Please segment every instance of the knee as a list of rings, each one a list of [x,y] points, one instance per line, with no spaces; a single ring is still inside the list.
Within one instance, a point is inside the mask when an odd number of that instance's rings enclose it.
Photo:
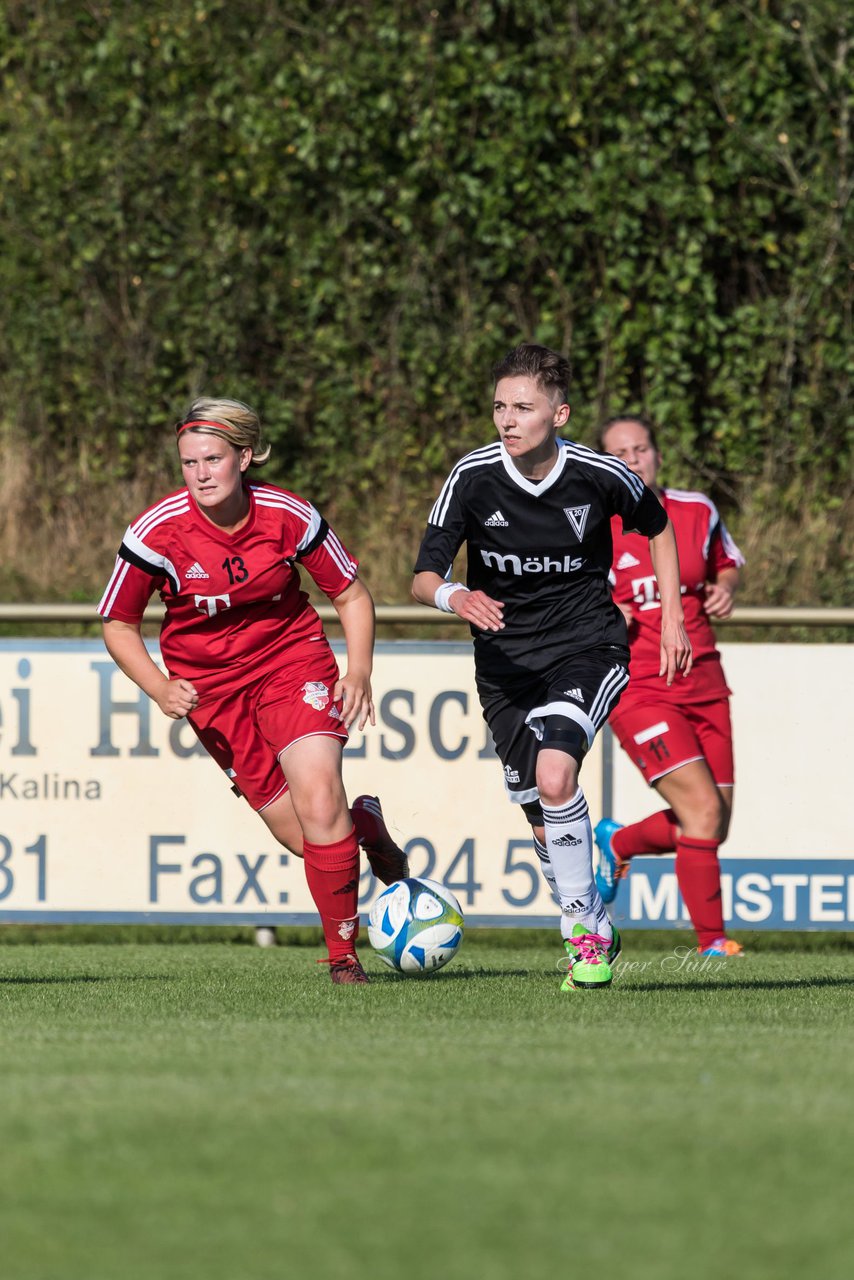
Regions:
[[[548,715],[544,719],[536,766],[536,778],[538,791],[541,799],[546,805],[553,807],[567,802],[576,793],[581,764],[588,749],[587,735],[584,728],[568,717],[557,715]]]
[[[729,812],[716,790],[696,797],[686,811],[684,821],[680,820],[680,825],[687,836],[701,839],[721,842],[725,838],[728,831]]]
[[[339,779],[328,779],[318,778],[310,788],[299,788],[296,794],[292,791],[292,796],[301,827],[313,829],[325,829],[335,827],[346,813],[349,818],[349,812],[343,787]]]
[[[541,802],[547,806],[552,807],[565,803],[573,797],[578,788],[579,765],[572,757],[561,753],[553,752],[546,755],[542,754],[538,757],[536,780]]]

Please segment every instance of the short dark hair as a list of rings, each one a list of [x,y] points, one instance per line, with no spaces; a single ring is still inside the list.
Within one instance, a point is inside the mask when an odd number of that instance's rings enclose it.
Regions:
[[[599,452],[604,452],[604,436],[611,427],[621,422],[627,422],[634,423],[646,430],[652,448],[658,451],[656,428],[650,420],[639,414],[626,413],[613,416],[600,425],[597,432],[596,445]]]
[[[568,358],[549,348],[531,343],[522,343],[510,351],[493,368],[494,384],[506,377],[532,377],[545,393],[559,393],[562,403],[567,401],[571,377],[571,365]]]

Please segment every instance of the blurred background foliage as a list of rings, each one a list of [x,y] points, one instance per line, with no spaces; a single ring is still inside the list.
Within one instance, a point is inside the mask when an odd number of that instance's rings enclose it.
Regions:
[[[178,479],[170,427],[194,393],[232,394],[260,407],[275,454],[265,476],[311,496],[359,555],[378,600],[403,601],[426,512],[447,469],[461,453],[491,437],[489,367],[515,342],[531,338],[568,352],[574,365],[572,435],[588,443],[604,415],[641,410],[661,424],[666,482],[712,492],[750,560],[745,602],[843,604],[854,601],[850,467],[852,98],[846,4],[833,0],[797,4],[724,0],[476,0],[431,4],[413,0],[178,0],[118,3],[7,0],[0,21],[0,323],[0,587],[7,598],[97,598],[125,523]]]

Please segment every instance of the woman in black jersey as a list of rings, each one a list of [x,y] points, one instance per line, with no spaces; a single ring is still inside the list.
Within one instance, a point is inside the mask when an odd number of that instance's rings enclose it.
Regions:
[[[477,690],[502,763],[509,799],[524,808],[545,875],[561,903],[561,932],[568,957],[568,972],[560,990],[607,988],[621,944],[593,882],[591,825],[578,778],[582,760],[629,680],[626,623],[611,597],[608,579],[612,553],[610,519],[615,515],[648,538],[662,601],[661,672],[669,683],[690,669],[691,655],[680,599],[678,557],[671,525],[657,497],[621,462],[559,437],[569,418],[570,361],[546,347],[522,343],[495,366],[493,417],[499,440],[470,453],[453,467],[432,509],[417,560],[413,588],[415,599],[468,620],[473,634]],[[453,560],[464,543],[467,547],[467,584],[451,581]]]

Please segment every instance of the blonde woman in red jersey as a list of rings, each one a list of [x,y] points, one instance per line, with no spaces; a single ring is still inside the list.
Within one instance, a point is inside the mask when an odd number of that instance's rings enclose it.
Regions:
[[[342,779],[342,753],[350,727],[376,723],[371,688],[375,609],[356,562],[310,502],[275,485],[250,483],[247,473],[268,460],[257,412],[237,400],[199,399],[175,428],[185,486],[144,511],[127,529],[100,606],[106,646],[116,663],[171,719],[187,718],[199,739],[282,845],[304,857],[307,882],[323,924],[332,981],[340,985],[368,981],[357,956],[359,844],[365,849],[374,872],[385,884],[408,875],[405,856],[388,835],[377,798],[362,796],[349,809]],[[347,669],[341,676],[319,617],[300,587],[299,564],[330,599],[341,621],[347,649]],[[159,641],[166,674],[150,658],[141,635],[142,613],[155,590],[167,607]]]
[[[670,807],[628,827],[604,818],[594,830],[600,853],[596,882],[603,900],[610,903],[634,856],[675,852],[676,877],[704,956],[741,956],[742,948],[725,934],[722,911],[718,848],[727,836],[732,808],[734,776],[729,695],[710,619],[730,616],[743,558],[710,499],[703,494],[662,488],[657,480],[661,459],[652,425],[640,416],[611,418],[598,432],[601,450],[622,460],[657,495],[673,524],[679,555],[682,598],[686,626],[694,654],[693,670],[667,687],[658,675],[661,611],[655,577],[644,539],[613,522],[614,559],[611,574],[614,598],[627,620],[631,656],[630,683],[609,723],[626,752]]]

